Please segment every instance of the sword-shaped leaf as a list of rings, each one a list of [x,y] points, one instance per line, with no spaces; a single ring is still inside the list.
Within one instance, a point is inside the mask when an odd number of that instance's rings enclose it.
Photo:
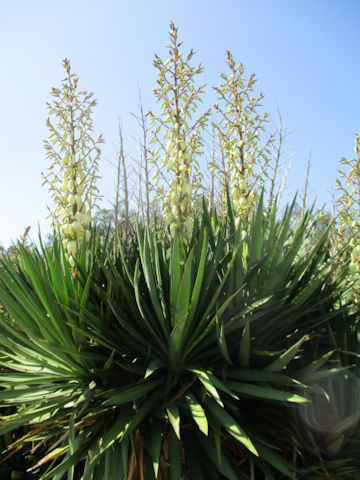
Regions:
[[[171,480],[181,480],[182,477],[181,472],[181,445],[177,434],[175,435],[174,431],[170,429],[169,438],[169,456],[170,470]]]
[[[157,478],[160,464],[160,458],[161,450],[163,439],[163,422],[154,417],[153,416],[151,426],[151,437],[148,448],[151,455],[156,479]]]
[[[206,406],[213,417],[218,424],[234,438],[244,445],[248,450],[256,456],[260,455],[259,454],[252,441],[249,437],[230,414],[223,408],[222,408],[215,402],[211,399],[206,400]]]
[[[296,403],[306,403],[309,401],[307,399],[299,395],[294,393],[286,392],[269,387],[239,382],[228,382],[228,386],[234,391],[241,394],[252,397],[267,399],[272,400],[289,402]]]
[[[171,405],[166,409],[168,416],[169,420],[177,437],[180,439],[180,416],[178,407],[175,405]]]
[[[246,368],[249,366],[250,360],[250,340],[251,342],[250,333],[250,324],[248,320],[243,330],[240,344],[239,349],[239,363],[241,367]]]
[[[194,420],[197,424],[200,430],[207,436],[208,434],[208,423],[207,418],[205,412],[203,408],[195,396],[189,391],[185,396],[186,400],[192,416]]]
[[[300,340],[293,345],[276,359],[276,360],[267,366],[266,365],[265,370],[272,372],[279,372],[288,365],[297,353],[306,337],[307,336],[303,336]]]

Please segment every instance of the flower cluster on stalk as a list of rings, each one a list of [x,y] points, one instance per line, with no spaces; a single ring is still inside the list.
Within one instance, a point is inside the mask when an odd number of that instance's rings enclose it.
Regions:
[[[184,59],[179,49],[183,43],[178,41],[177,28],[171,22],[169,34],[170,38],[169,53],[170,57],[165,63],[156,55],[153,63],[158,72],[157,88],[153,90],[162,112],[157,116],[149,112],[153,124],[156,128],[153,132],[153,137],[150,142],[157,145],[152,151],[152,160],[156,166],[154,179],[158,197],[162,199],[162,209],[165,220],[173,237],[177,231],[185,241],[189,240],[192,231],[194,212],[194,198],[201,185],[202,177],[197,159],[201,153],[202,141],[200,132],[205,126],[209,114],[209,110],[192,122],[191,113],[196,111],[197,106],[205,85],[195,88],[194,83],[194,77],[202,72],[202,66],[190,67],[190,61],[195,53],[192,49]]]
[[[260,114],[261,102],[264,96],[260,94],[257,98],[253,96],[256,79],[253,73],[247,81],[244,74],[245,70],[242,64],[236,65],[231,53],[227,51],[227,61],[230,71],[229,75],[221,74],[223,83],[214,89],[218,95],[218,102],[214,106],[220,120],[213,123],[219,137],[223,162],[220,166],[217,162],[210,162],[209,166],[219,174],[222,187],[223,202],[226,202],[226,188],[230,189],[237,222],[243,217],[247,217],[250,206],[254,204],[257,197],[257,191],[264,183],[268,176],[268,169],[271,156],[270,149],[274,139],[273,134],[263,140],[268,113]]]
[[[69,260],[70,265],[74,265],[78,244],[88,240],[90,236],[89,228],[92,208],[99,197],[99,193],[96,183],[98,176],[100,150],[99,145],[104,141],[100,135],[95,141],[91,135],[93,124],[91,117],[92,110],[96,103],[93,97],[93,93],[78,90],[78,77],[71,72],[70,63],[66,58],[63,63],[67,74],[62,83],[62,89],[52,88],[52,95],[54,99],[52,104],[48,103],[49,117],[47,121],[49,132],[49,140],[44,141],[47,157],[50,161],[50,166],[46,175],[42,174],[44,178],[43,184],[48,184],[54,205],[54,210],[49,209],[54,226],[60,229],[62,236],[64,248]]]
[[[355,158],[349,160],[342,158],[341,163],[346,167],[351,169],[347,172],[343,170],[339,170],[340,177],[337,181],[338,189],[341,193],[337,201],[339,223],[338,238],[339,245],[344,247],[345,251],[347,251],[350,257],[349,266],[349,272],[354,283],[353,294],[354,301],[358,302],[360,299],[360,238],[359,234],[360,228],[360,133],[356,135],[355,146]]]

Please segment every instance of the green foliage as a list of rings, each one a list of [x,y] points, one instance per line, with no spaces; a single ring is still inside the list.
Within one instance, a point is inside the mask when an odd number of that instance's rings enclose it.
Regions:
[[[0,406],[15,409],[3,416],[0,428],[1,435],[25,427],[29,429],[28,435],[9,446],[9,451],[32,442],[37,448],[38,460],[30,471],[40,479],[142,478],[165,478],[169,464],[171,478],[247,478],[250,470],[293,479],[296,471],[287,452],[289,448],[288,431],[292,423],[292,416],[305,401],[306,369],[314,359],[310,345],[320,330],[337,321],[343,321],[347,310],[338,306],[339,286],[332,278],[325,235],[305,256],[310,215],[306,215],[295,231],[291,230],[291,207],[280,220],[275,207],[266,214],[261,202],[249,217],[247,236],[243,237],[229,210],[228,225],[203,209],[201,221],[195,221],[192,237],[188,244],[180,244],[177,232],[169,243],[163,235],[153,234],[148,227],[137,227],[137,243],[121,248],[119,258],[113,260],[111,242],[93,233],[90,244],[90,269],[86,262],[86,245],[79,252],[75,275],[69,269],[69,261],[58,238],[51,245],[32,252],[20,247],[20,257],[16,265],[4,259],[0,271],[0,300],[6,311],[0,322],[0,348],[4,370],[0,376]]]
[[[164,181],[170,183],[166,193],[159,179],[158,192],[163,198],[162,215],[151,217],[147,198],[147,224],[136,222],[130,212],[126,193],[124,216],[120,210],[121,200],[117,198],[116,215],[104,208],[95,219],[99,228],[90,227],[90,210],[98,194],[96,184],[101,138],[93,141],[91,115],[95,102],[90,93],[77,91],[78,80],[65,59],[66,76],[61,89],[53,89],[54,103],[48,107],[54,120],[47,120],[51,138],[45,144],[51,163],[45,182],[49,184],[55,205],[53,222],[62,227],[46,245],[27,247],[24,237],[12,254],[2,253],[0,260],[0,407],[1,475],[5,478],[36,478],[42,480],[97,480],[278,479],[311,480],[325,478],[356,480],[359,472],[360,420],[360,354],[358,324],[359,305],[347,301],[352,286],[343,264],[348,252],[355,265],[357,238],[352,232],[359,225],[348,217],[356,211],[360,136],[356,144],[357,160],[350,161],[351,173],[343,176],[340,223],[345,236],[341,255],[333,256],[329,239],[330,215],[298,208],[295,201],[280,214],[277,197],[265,208],[263,199],[273,137],[263,140],[267,116],[258,114],[262,97],[253,98],[255,75],[245,80],[243,65],[236,66],[230,52],[226,53],[231,75],[222,75],[224,83],[216,89],[221,103],[215,107],[221,119],[216,126],[224,162],[210,164],[222,184],[226,214],[218,215],[213,206],[195,194],[203,181],[198,162],[203,144],[201,136],[209,111],[192,121],[190,112],[195,112],[204,89],[193,84],[202,67],[190,67],[193,51],[183,58],[174,24],[170,24],[169,60],[163,62],[157,55],[154,62],[159,74],[155,95],[162,109],[158,117],[150,113],[155,126],[152,157]],[[147,162],[146,128],[143,116],[144,158]],[[125,158],[121,135],[121,165],[125,173]],[[111,235],[110,220],[115,222],[115,238]]]

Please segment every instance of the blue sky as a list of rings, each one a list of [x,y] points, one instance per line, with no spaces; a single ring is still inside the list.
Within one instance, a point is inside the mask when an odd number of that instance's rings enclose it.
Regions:
[[[289,133],[282,163],[292,161],[287,190],[289,196],[302,188],[310,149],[312,158],[310,181],[311,199],[317,197],[319,206],[326,202],[330,204],[341,156],[352,158],[355,136],[360,129],[360,31],[359,27],[360,5],[359,0],[216,0],[176,1],[154,0],[81,0],[43,1],[0,0],[0,73],[0,243],[7,248],[30,224],[32,236],[36,238],[39,225],[43,234],[49,230],[46,206],[50,201],[47,189],[41,186],[41,172],[48,167],[41,141],[48,136],[45,124],[51,87],[59,86],[64,74],[62,60],[66,57],[70,59],[73,71],[78,74],[81,87],[94,92],[98,102],[94,115],[95,133],[103,133],[106,142],[103,148],[100,185],[104,196],[104,206],[112,197],[114,189],[114,170],[108,161],[115,161],[116,153],[118,116],[122,118],[128,155],[133,155],[136,149],[133,137],[138,137],[138,130],[129,112],[137,113],[138,98],[137,90],[140,85],[145,109],[154,108],[152,89],[155,83],[155,73],[152,63],[154,52],[165,58],[169,23],[172,19],[177,26],[186,52],[192,48],[197,52],[194,61],[202,63],[205,69],[200,82],[208,84],[205,104],[215,100],[210,87],[218,84],[220,72],[226,71],[225,51],[230,48],[236,61],[244,64],[248,75],[255,70],[258,80],[257,88],[265,94],[264,106],[276,124],[276,107],[280,110],[285,128]]]

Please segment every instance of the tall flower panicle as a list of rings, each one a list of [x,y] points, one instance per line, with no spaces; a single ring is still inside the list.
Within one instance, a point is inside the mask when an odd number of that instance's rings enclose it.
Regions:
[[[360,201],[360,133],[358,133],[355,142],[355,158],[348,160],[343,158],[341,162],[349,171],[339,170],[340,177],[337,181],[338,190],[340,191],[340,195],[337,201],[338,217],[339,218],[338,241],[339,245],[343,247],[350,257],[349,270],[354,282],[353,295],[355,301],[360,301]]]
[[[169,52],[169,59],[164,62],[156,55],[154,61],[154,65],[158,72],[157,86],[154,90],[155,97],[161,108],[161,113],[157,116],[149,112],[152,122],[155,127],[151,143],[156,145],[152,151],[152,161],[156,164],[155,181],[158,196],[163,200],[162,207],[165,220],[170,229],[170,233],[174,237],[176,230],[185,241],[191,236],[194,210],[194,198],[201,185],[202,177],[197,159],[201,153],[202,144],[201,131],[205,126],[209,114],[209,110],[193,121],[191,113],[196,111],[204,86],[195,87],[194,82],[195,76],[201,73],[203,69],[200,63],[197,67],[191,67],[190,62],[195,52],[191,50],[184,59],[180,49],[182,42],[178,41],[177,28],[171,22],[169,35],[170,39]],[[165,182],[168,187],[166,192],[164,186]]]
[[[47,121],[49,132],[49,139],[44,142],[47,158],[51,161],[47,174],[43,174],[43,184],[48,184],[54,206],[53,210],[49,209],[53,224],[60,229],[63,236],[63,243],[69,258],[70,264],[74,264],[74,258],[77,248],[77,243],[88,239],[90,235],[88,230],[91,218],[91,212],[94,205],[99,196],[99,191],[96,185],[98,177],[100,150],[99,145],[104,142],[101,135],[95,140],[91,135],[93,128],[93,123],[91,118],[92,110],[96,103],[92,93],[78,90],[78,77],[72,73],[69,61],[65,59],[63,63],[66,73],[61,89],[53,88],[51,93],[54,99],[52,103],[48,103],[49,117]]]
[[[214,125],[220,140],[223,161],[221,166],[214,162],[210,162],[210,167],[219,175],[222,188],[223,203],[226,203],[226,188],[230,188],[237,221],[248,214],[249,207],[255,203],[258,189],[263,185],[268,173],[268,167],[270,160],[270,149],[274,139],[273,135],[263,139],[268,114],[259,112],[264,95],[254,96],[254,88],[256,81],[255,74],[250,75],[249,79],[245,79],[245,69],[242,64],[236,65],[231,53],[227,51],[227,61],[230,71],[229,75],[221,74],[223,82],[214,89],[218,95],[218,101],[214,107],[220,118]]]

